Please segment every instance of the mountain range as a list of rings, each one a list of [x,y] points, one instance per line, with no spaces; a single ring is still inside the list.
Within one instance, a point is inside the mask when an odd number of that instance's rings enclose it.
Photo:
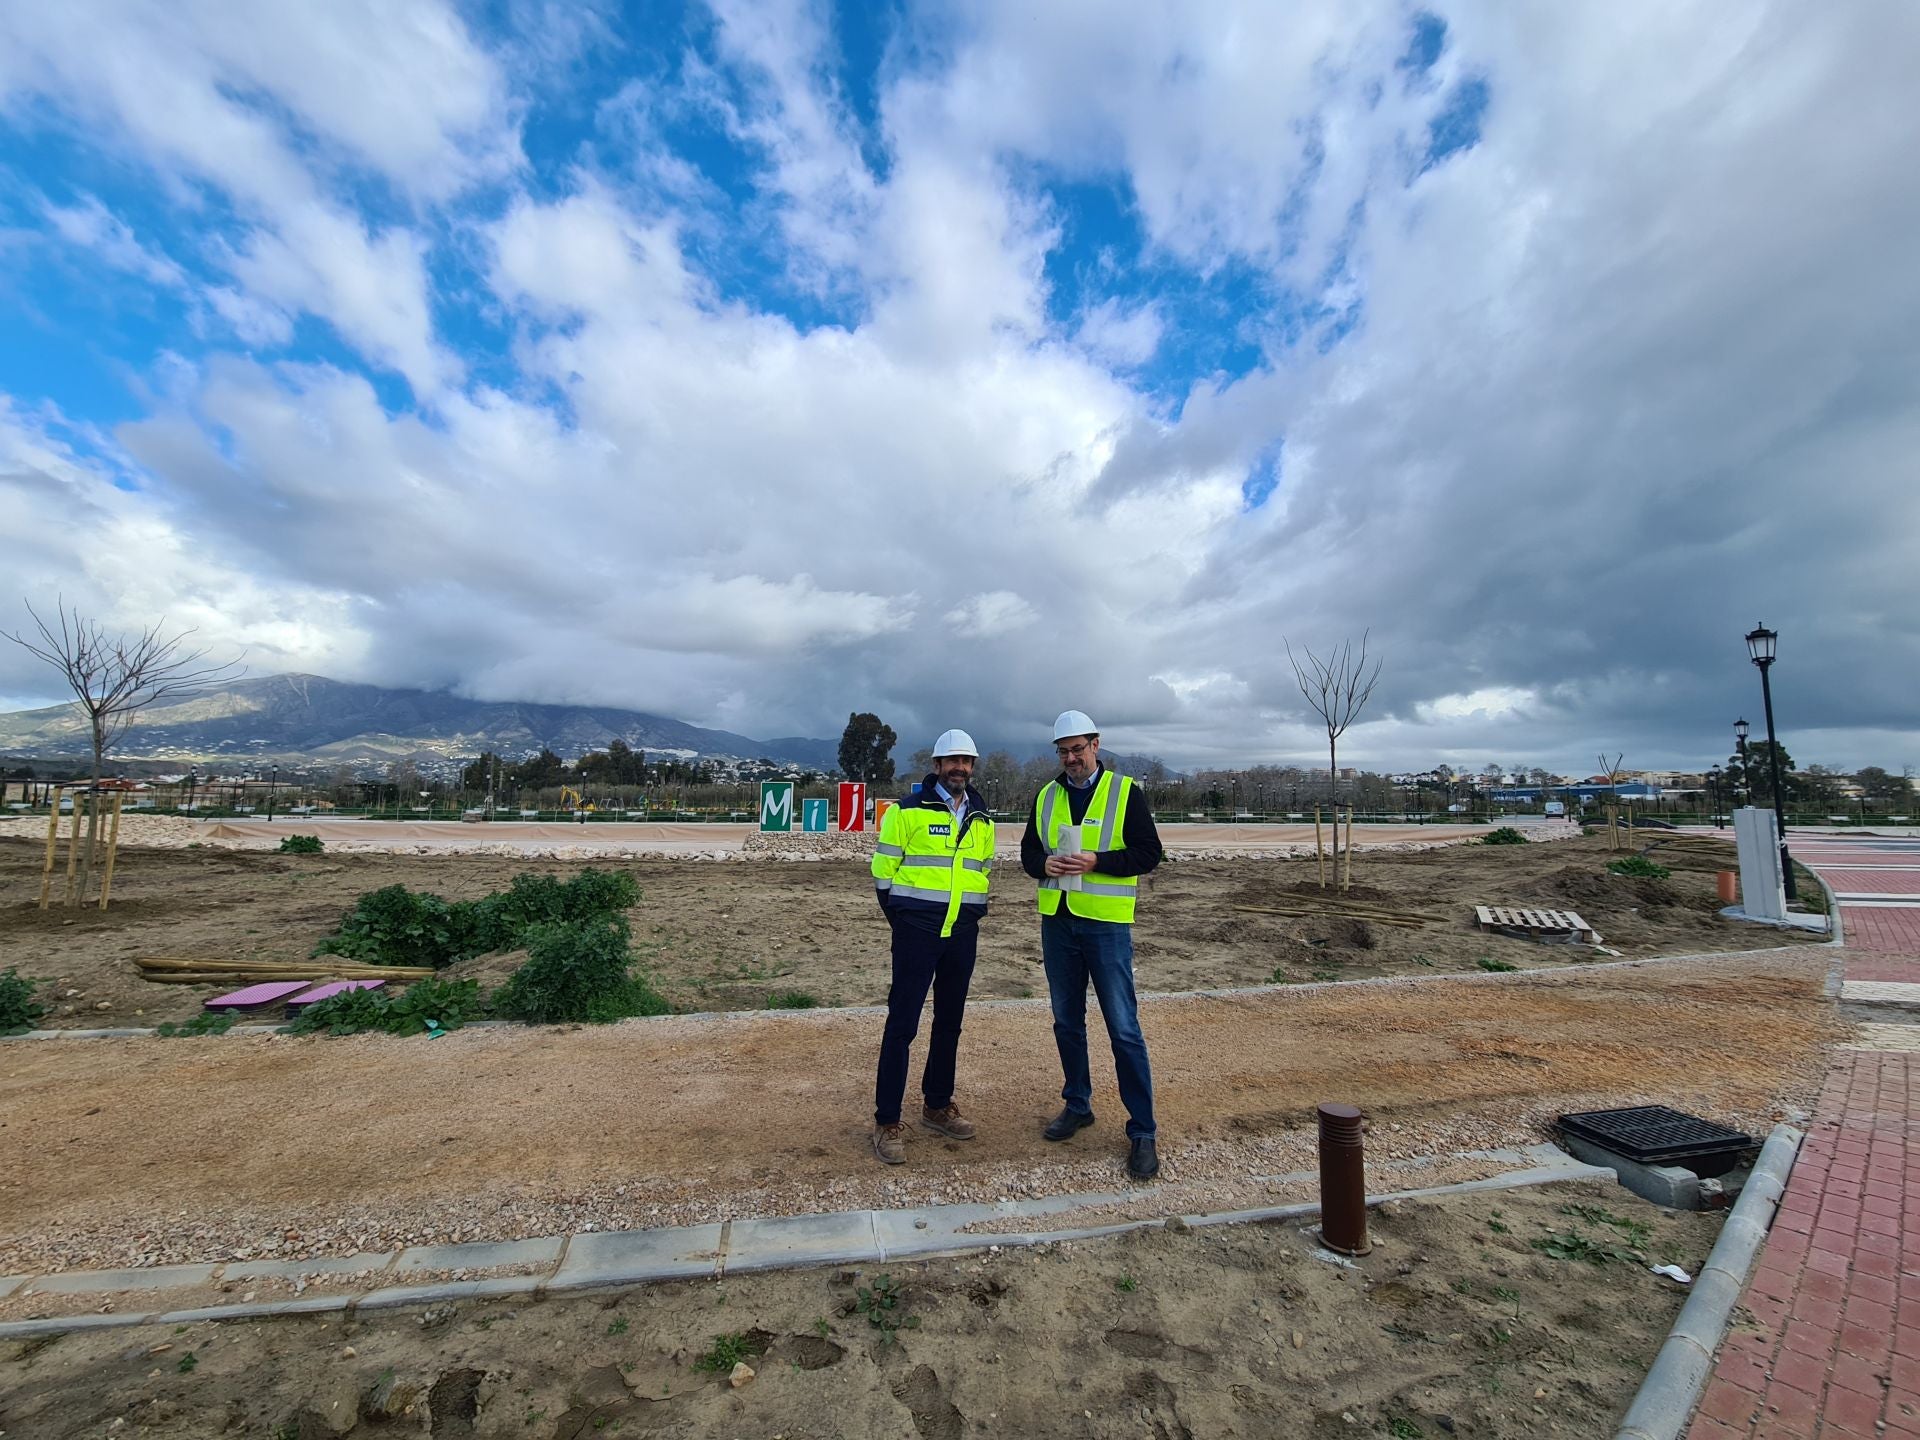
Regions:
[[[382,688],[300,673],[237,681],[142,711],[111,753],[116,760],[203,763],[222,759],[297,767],[369,767],[410,759],[427,772],[492,751],[514,761],[547,747],[569,761],[618,739],[650,755],[747,760],[764,758],[825,771],[836,767],[838,741],[800,737],[757,739],[642,712],[614,708],[471,700],[446,692]],[[0,752],[24,758],[67,759],[91,754],[87,717],[77,702],[0,715]]]

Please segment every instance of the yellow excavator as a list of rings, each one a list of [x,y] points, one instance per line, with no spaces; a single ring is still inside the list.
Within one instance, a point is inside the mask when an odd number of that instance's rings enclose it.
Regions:
[[[579,791],[569,786],[561,786],[560,801],[563,810],[578,813],[595,813],[596,809],[595,805],[585,799]]]

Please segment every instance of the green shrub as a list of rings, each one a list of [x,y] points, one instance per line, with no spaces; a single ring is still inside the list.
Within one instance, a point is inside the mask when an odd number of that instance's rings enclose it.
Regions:
[[[33,992],[40,981],[19,976],[15,968],[10,967],[0,974],[0,1035],[13,1035],[25,1033],[35,1028],[35,1024],[46,1012],[46,1007],[34,999]]]
[[[1632,855],[1608,863],[1605,868],[1612,873],[1626,876],[1664,879],[1670,877],[1671,871],[1641,855]]]
[[[322,939],[315,947],[314,955],[332,954],[370,964],[443,967],[482,951],[465,948],[467,925],[448,902],[434,895],[410,891],[404,885],[396,884],[360,896],[353,908],[345,913],[335,934]]]
[[[1481,970],[1496,973],[1505,973],[1517,971],[1519,967],[1511,963],[1491,957],[1478,957],[1475,963]]]
[[[785,1009],[796,1010],[816,1008],[820,1003],[817,997],[808,992],[796,990],[790,990],[772,993],[765,1004],[770,1009]]]
[[[1502,826],[1482,837],[1482,843],[1489,845],[1520,845],[1528,843],[1525,836],[1516,828],[1509,826]]]
[[[311,835],[292,834],[282,838],[278,847],[278,853],[299,854],[318,854],[323,852],[324,846],[319,836]]]
[[[405,1035],[458,1029],[485,1010],[477,981],[434,978],[420,980],[399,993],[360,988],[341,992],[306,1007],[285,1029],[289,1034],[325,1033],[338,1036],[368,1031]]]
[[[533,1023],[585,1022],[604,1023],[631,1016],[667,1013],[668,1006],[646,980],[631,973],[630,928],[622,915],[611,915],[580,923],[547,923],[530,926],[521,937],[530,957],[494,996],[498,1013]]]
[[[162,1038],[186,1038],[223,1034],[231,1028],[240,1017],[240,1012],[232,1008],[219,1012],[203,1010],[185,1022],[162,1022],[156,1026],[156,1035]]]
[[[542,924],[578,924],[617,914],[638,902],[640,892],[632,874],[587,869],[566,883],[554,875],[525,872],[515,877],[509,888],[474,901],[451,901],[396,885],[362,895],[343,917],[336,932],[320,941],[313,954],[333,954],[373,964],[444,967],[472,957],[520,946],[531,926]]]

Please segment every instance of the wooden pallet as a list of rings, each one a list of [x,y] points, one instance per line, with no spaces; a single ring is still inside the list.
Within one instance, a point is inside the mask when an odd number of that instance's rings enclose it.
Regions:
[[[1481,929],[1519,930],[1531,935],[1559,935],[1571,932],[1577,939],[1589,944],[1599,945],[1601,936],[1575,912],[1541,909],[1490,906],[1475,906],[1476,921]]]

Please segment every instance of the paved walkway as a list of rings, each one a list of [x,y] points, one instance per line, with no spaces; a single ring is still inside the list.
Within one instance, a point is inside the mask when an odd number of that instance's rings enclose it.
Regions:
[[[1868,1023],[1835,1058],[1817,1112],[1742,1303],[1751,1323],[1738,1313],[1688,1434],[1690,1440],[1795,1436],[1795,1440],[1920,1436],[1920,1008],[1909,1023]],[[1844,942],[1844,1000],[1920,1006],[1920,840],[1789,835],[1792,854],[1838,892]]]

